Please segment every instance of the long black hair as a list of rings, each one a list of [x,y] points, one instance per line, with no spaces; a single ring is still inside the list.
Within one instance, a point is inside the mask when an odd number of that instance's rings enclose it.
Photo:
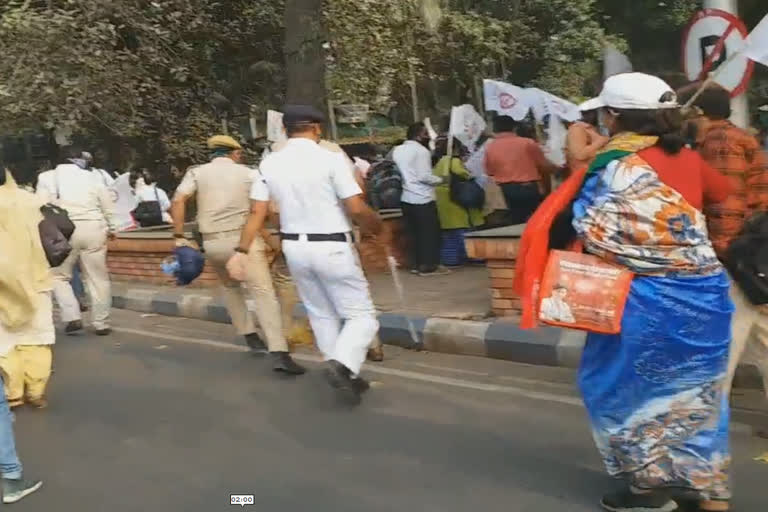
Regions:
[[[686,137],[684,131],[684,117],[680,108],[665,108],[656,110],[620,109],[609,109],[617,115],[616,122],[618,131],[632,132],[640,135],[659,136],[657,145],[668,154],[677,154],[686,144]],[[673,101],[675,97],[674,93],[668,91],[658,100],[662,103]]]

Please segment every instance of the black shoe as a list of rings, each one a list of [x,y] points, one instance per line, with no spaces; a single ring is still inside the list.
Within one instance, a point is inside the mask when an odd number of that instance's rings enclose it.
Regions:
[[[268,352],[267,348],[264,342],[261,338],[257,333],[249,333],[244,336],[247,344],[250,348],[253,354],[258,355],[262,355]]]
[[[603,508],[611,512],[672,512],[678,509],[677,503],[669,498],[669,496],[666,492],[656,491],[640,494],[633,493],[629,488],[624,490],[603,496],[601,504]]]
[[[270,352],[273,359],[273,371],[280,372],[290,375],[301,375],[305,373],[307,369],[295,362],[288,352]]]
[[[95,334],[98,336],[106,336],[111,334],[112,333],[112,329],[110,328],[102,328],[104,329],[99,329],[95,331]]]
[[[76,320],[68,323],[65,328],[65,333],[68,334],[73,334],[83,329],[83,325],[81,320]]]
[[[357,378],[352,378],[352,383],[358,393],[358,394],[362,394],[370,389],[370,384],[367,380],[360,377],[355,377]]]
[[[8,504],[17,502],[29,495],[40,489],[42,485],[42,481],[36,480],[10,479],[2,478],[2,485],[3,497],[2,502]]]
[[[351,371],[340,362],[333,360],[329,360],[326,372],[326,379],[333,388],[337,390],[339,394],[343,399],[358,403],[360,399],[360,387],[354,383],[351,375]]]

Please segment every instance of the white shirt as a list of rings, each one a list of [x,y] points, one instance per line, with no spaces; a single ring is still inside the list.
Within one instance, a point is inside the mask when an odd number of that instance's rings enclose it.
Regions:
[[[431,154],[429,150],[418,142],[409,140],[393,150],[392,157],[403,177],[403,192],[401,198],[403,202],[411,204],[425,204],[436,200],[435,187],[443,183],[442,178],[435,176],[432,171]]]
[[[71,221],[99,221],[106,222],[111,231],[115,231],[113,200],[106,186],[100,180],[96,179],[91,171],[82,169],[74,164],[60,164],[53,170],[39,174],[36,190],[37,195],[45,202],[56,204],[67,210]]]
[[[172,223],[172,219],[168,211],[171,207],[171,203],[165,191],[157,186],[157,184],[146,185],[143,178],[139,178],[136,183],[135,190],[135,195],[138,202],[151,201],[158,201],[162,212],[163,221],[167,223]]]
[[[108,188],[113,186],[116,180],[105,170],[97,168],[92,168],[91,171],[93,173],[97,180],[104,184]]]
[[[540,310],[540,319],[566,323],[575,323],[570,306],[557,296],[542,299]]]
[[[341,200],[362,194],[351,170],[351,166],[344,153],[333,152],[323,148],[312,140],[300,138],[291,138],[282,150],[271,153],[260,164],[260,179],[254,179],[250,196],[252,200],[261,201],[274,200],[280,213],[281,232],[291,234],[326,234],[351,232],[351,226]]]

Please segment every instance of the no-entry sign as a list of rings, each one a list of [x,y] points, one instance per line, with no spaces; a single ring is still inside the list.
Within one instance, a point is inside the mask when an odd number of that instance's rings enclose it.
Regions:
[[[725,64],[725,68],[719,71],[715,81],[730,91],[732,96],[737,96],[745,91],[752,74],[754,65],[752,61],[743,56],[739,55],[727,60],[744,47],[748,32],[743,22],[733,14],[717,9],[704,9],[696,13],[684,32],[682,54],[683,68],[690,81],[705,79],[710,72]]]

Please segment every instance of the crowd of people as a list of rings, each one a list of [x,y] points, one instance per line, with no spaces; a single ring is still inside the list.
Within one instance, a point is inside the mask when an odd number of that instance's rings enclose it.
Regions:
[[[729,392],[737,365],[744,355],[761,366],[768,390],[768,316],[729,274],[732,245],[748,221],[768,211],[768,161],[757,139],[730,122],[729,92],[710,85],[686,111],[680,105],[697,87],[675,91],[657,77],[632,72],[608,78],[599,97],[581,104],[582,119],[568,127],[565,168],[553,164],[520,122],[502,115],[494,119],[494,133],[470,148],[441,136],[435,140],[422,122],[408,128],[407,139],[386,157],[396,168],[402,184],[400,204],[410,243],[409,271],[424,277],[443,274],[468,261],[462,242],[466,232],[486,225],[489,211],[504,208],[507,224],[526,224],[516,276],[526,327],[538,309],[536,294],[548,250],[580,250],[634,272],[619,334],[589,333],[578,378],[592,425],[595,441],[609,473],[626,480],[626,489],[602,497],[607,511],[673,511],[679,499],[692,498],[704,512],[729,510]],[[171,223],[177,247],[201,250],[220,278],[232,324],[255,354],[269,354],[274,371],[298,377],[307,371],[291,357],[284,324],[286,307],[275,290],[274,261],[282,259],[305,307],[318,348],[326,360],[326,379],[342,398],[357,403],[370,386],[359,373],[371,347],[380,358],[376,309],[356,250],[353,229],[356,225],[364,236],[382,236],[382,219],[368,203],[370,164],[322,138],[323,115],[311,106],[285,106],[283,120],[288,141],[273,145],[257,169],[244,165],[244,148],[232,137],[221,135],[208,139],[211,161],[189,169],[171,201],[147,169],[132,174],[131,183],[148,223]],[[107,241],[116,234],[109,175],[92,167],[88,154],[71,149],[60,166],[39,175],[34,196],[18,187],[10,170],[0,174],[0,235],[4,249],[0,263],[0,360],[6,392],[0,402],[0,466],[5,503],[16,501],[41,487],[38,480],[24,480],[14,446],[9,406],[45,407],[54,338],[52,298],[56,300],[68,335],[83,330],[82,305],[73,289],[81,269],[95,334],[110,335],[111,292],[106,262]],[[74,227],[65,261],[51,269],[38,227],[44,203],[64,209]],[[567,286],[557,285],[556,294],[540,307],[547,317],[573,317]],[[473,183],[486,194],[484,203],[458,201],[453,189],[456,181]],[[195,201],[198,236],[186,230],[187,203]],[[246,302],[252,298],[257,305],[254,318]]]

